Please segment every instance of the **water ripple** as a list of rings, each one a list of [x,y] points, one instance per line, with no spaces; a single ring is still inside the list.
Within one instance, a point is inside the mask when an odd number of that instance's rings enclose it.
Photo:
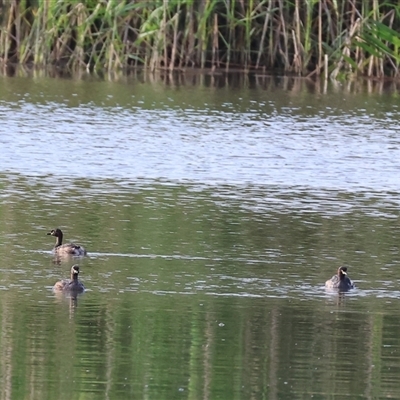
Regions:
[[[211,185],[224,183],[237,184],[262,184],[296,186],[340,190],[381,189],[399,191],[398,168],[396,160],[400,158],[400,138],[392,133],[397,129],[397,122],[386,118],[369,116],[366,110],[340,115],[330,115],[328,111],[315,115],[296,114],[295,108],[287,107],[276,110],[252,104],[249,112],[221,109],[166,108],[151,110],[138,106],[129,109],[121,107],[105,108],[89,104],[73,107],[62,104],[35,104],[22,102],[14,104],[4,103],[0,104],[0,116],[8,123],[0,128],[0,143],[7,156],[1,159],[0,171],[17,172],[27,175],[49,175],[94,178],[183,180]]]

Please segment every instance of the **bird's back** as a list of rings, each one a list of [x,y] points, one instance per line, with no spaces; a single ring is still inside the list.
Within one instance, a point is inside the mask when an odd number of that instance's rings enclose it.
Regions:
[[[353,289],[354,287],[354,283],[346,276],[342,279],[341,279],[336,275],[329,280],[325,283],[326,288],[333,289],[346,290]]]

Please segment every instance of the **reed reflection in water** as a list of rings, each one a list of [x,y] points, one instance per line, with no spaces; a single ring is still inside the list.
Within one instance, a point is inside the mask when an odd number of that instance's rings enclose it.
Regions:
[[[268,187],[235,188],[200,187],[150,182],[130,185],[107,182],[82,182],[62,189],[52,179],[30,179],[14,176],[3,176],[2,227],[0,236],[6,239],[0,249],[3,264],[0,297],[2,326],[1,351],[2,398],[51,397],[54,392],[61,398],[74,398],[85,392],[94,397],[204,398],[265,397],[277,399],[310,396],[363,396],[372,398],[379,392],[391,397],[399,388],[392,364],[396,361],[398,300],[400,296],[396,264],[398,228],[396,220],[383,213],[396,214],[396,197],[385,203],[378,195],[374,204],[364,193],[346,198],[347,208],[342,212],[343,195],[292,194]],[[89,291],[76,299],[53,296],[51,286],[75,261],[54,264],[47,234],[48,226],[54,226],[54,193],[64,200],[58,204],[59,225],[75,235],[71,239],[87,246],[89,255],[80,261],[82,280]],[[334,271],[333,266],[343,261],[348,264],[359,288],[343,296],[324,292],[323,283]],[[371,254],[380,255],[371,262]]]

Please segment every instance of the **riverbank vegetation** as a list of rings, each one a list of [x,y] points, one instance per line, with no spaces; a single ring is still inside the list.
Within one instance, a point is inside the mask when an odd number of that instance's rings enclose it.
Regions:
[[[399,77],[400,57],[400,5],[393,1],[362,0],[137,0],[10,0],[0,2],[0,57],[4,63],[19,63],[40,66],[54,65],[72,68],[115,70],[133,67],[144,67],[150,69],[182,70],[192,68],[219,70],[271,71],[304,76],[322,76],[334,78],[357,75],[381,78],[386,76]]]

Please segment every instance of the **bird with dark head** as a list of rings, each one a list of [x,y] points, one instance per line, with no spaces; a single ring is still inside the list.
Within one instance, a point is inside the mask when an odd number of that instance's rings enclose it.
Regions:
[[[79,266],[74,264],[71,268],[71,274],[70,279],[66,279],[56,282],[53,288],[53,292],[58,293],[68,293],[72,294],[83,293],[85,289],[84,285],[78,280],[79,270]]]
[[[72,243],[62,244],[63,236],[62,230],[56,227],[46,234],[56,237],[56,240],[54,248],[54,253],[58,256],[83,256],[87,254],[85,248],[79,245]]]
[[[340,291],[347,291],[356,287],[355,286],[354,284],[348,276],[347,273],[347,267],[342,266],[337,269],[337,274],[335,275],[330,279],[326,281],[325,286],[328,289],[337,289]]]

